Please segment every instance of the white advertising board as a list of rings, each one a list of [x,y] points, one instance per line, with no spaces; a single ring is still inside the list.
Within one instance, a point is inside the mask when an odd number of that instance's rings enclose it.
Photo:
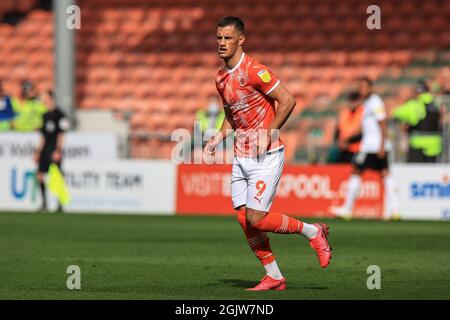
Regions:
[[[66,183],[69,189],[72,200],[70,204],[65,207],[65,211],[69,212],[90,213],[159,214],[173,214],[175,210],[175,182],[176,166],[168,161],[151,161],[118,160],[114,161],[66,161],[63,166]],[[34,181],[35,166],[32,161],[27,160],[17,161],[10,161],[0,160],[0,211],[17,210],[31,211],[39,209],[42,202],[39,188]],[[54,209],[57,204],[54,200],[49,202]]]
[[[64,151],[64,160],[113,160],[118,158],[118,140],[117,135],[105,133],[90,133],[68,132],[65,134]],[[32,159],[33,153],[39,142],[40,134],[36,132],[25,133],[15,132],[0,133],[0,160],[17,160]]]
[[[393,176],[398,186],[400,198],[401,215],[403,219],[414,220],[446,220],[450,219],[450,165],[430,164],[397,164],[392,166],[392,170]]]

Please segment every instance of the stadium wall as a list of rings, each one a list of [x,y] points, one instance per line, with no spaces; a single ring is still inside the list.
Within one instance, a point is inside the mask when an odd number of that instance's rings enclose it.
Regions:
[[[63,165],[67,182],[72,198],[72,203],[66,207],[67,212],[82,213],[162,214],[167,215],[233,215],[230,197],[230,165],[176,165],[168,161],[148,161],[126,160],[94,161],[68,160]],[[286,165],[272,209],[278,211],[308,218],[323,217],[332,217],[328,212],[329,206],[342,204],[347,185],[347,178],[351,170],[349,166],[329,165],[316,166]],[[404,220],[448,220],[450,216],[450,165],[415,165],[397,164],[392,166],[392,173],[397,183],[401,202],[401,215]],[[32,211],[38,209],[41,202],[39,190],[33,180],[35,165],[31,159],[20,160],[0,159],[0,211]],[[373,172],[368,172],[363,177],[362,192],[356,204],[354,217],[364,219],[383,219],[384,189],[379,177]],[[56,202],[49,199],[51,206],[56,207]]]
[[[284,170],[272,208],[272,210],[307,217],[331,217],[327,209],[332,205],[340,205],[343,201],[351,168],[347,166],[332,165],[320,166],[287,165]],[[230,198],[230,178],[231,166],[213,165],[179,165],[177,179],[177,203],[176,208],[178,214],[234,214]],[[377,219],[382,217],[383,187],[376,174],[369,172],[364,175],[361,198],[356,202],[355,216]]]
[[[328,211],[329,206],[342,205],[347,187],[347,180],[351,171],[350,166],[342,165],[321,165],[317,166],[287,165],[284,170],[273,205],[272,210],[304,217],[332,217]],[[400,164],[394,164],[391,169],[398,188],[400,203],[400,214],[403,220],[450,220],[450,165]],[[177,177],[177,199],[176,208],[177,214],[227,215],[233,213],[230,197],[230,178],[231,166],[217,165],[179,165]],[[383,219],[384,205],[384,191],[383,184],[379,176],[374,172],[369,172],[364,173],[361,193],[355,204],[353,217],[360,219]]]

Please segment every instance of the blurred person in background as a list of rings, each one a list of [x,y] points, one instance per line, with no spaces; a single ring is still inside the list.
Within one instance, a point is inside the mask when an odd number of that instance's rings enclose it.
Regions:
[[[10,130],[11,126],[11,121],[15,116],[15,114],[12,108],[12,105],[10,97],[4,92],[3,87],[2,81],[0,79],[0,132]]]
[[[208,129],[214,129],[219,130],[222,124],[225,117],[225,113],[219,104],[217,96],[211,96],[209,101],[210,101],[208,105],[205,109],[201,109],[197,111],[196,116],[196,130],[200,131],[203,136]],[[203,139],[204,141],[202,147],[206,144],[209,137]]]
[[[21,93],[19,97],[12,97],[12,106],[16,116],[12,123],[13,129],[17,131],[35,131],[41,129],[43,118],[42,120],[43,114],[47,111],[47,107],[39,98],[35,86],[30,80],[24,80],[21,84]]]
[[[387,136],[387,117],[384,104],[380,96],[373,92],[372,82],[368,77],[364,77],[359,80],[359,92],[363,100],[363,105],[364,109],[362,117],[362,139],[360,149],[355,155],[352,160],[352,172],[349,181],[344,204],[340,207],[331,207],[330,212],[336,216],[346,219],[351,219],[353,212],[354,204],[361,190],[362,179],[361,174],[368,169],[374,170],[380,174],[384,181],[385,195],[385,211],[383,217],[385,220],[391,219],[395,220],[399,219],[399,206],[398,191],[394,180],[389,171],[388,158],[388,153],[391,149],[391,144]]]
[[[47,211],[46,193],[45,176],[49,170],[50,164],[55,163],[60,169],[63,155],[64,132],[68,130],[70,125],[68,119],[60,109],[55,105],[52,91],[45,91],[42,95],[42,100],[48,107],[48,112],[45,113],[43,117],[43,125],[40,131],[41,133],[41,138],[35,153],[35,160],[38,166],[37,175],[42,197],[42,206],[40,211]],[[58,212],[62,212],[62,207],[60,203],[58,206]]]
[[[339,112],[338,118],[338,122],[335,133],[335,141],[339,149],[339,155],[337,161],[339,163],[351,163],[353,157],[359,150],[362,138],[361,125],[364,108],[362,104],[363,101],[359,92],[355,91],[349,94],[348,101],[348,105]]]
[[[442,138],[441,115],[441,111],[435,102],[432,94],[426,82],[420,81],[416,89],[417,96],[416,97],[397,107],[392,112],[392,118],[407,125],[409,143],[409,147],[407,157],[407,162],[412,163],[437,163],[437,158],[442,152]]]

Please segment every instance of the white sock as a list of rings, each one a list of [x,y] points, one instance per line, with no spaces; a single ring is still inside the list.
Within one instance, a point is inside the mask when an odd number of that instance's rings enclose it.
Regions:
[[[353,174],[350,178],[348,184],[348,190],[346,196],[345,202],[343,206],[347,211],[352,212],[353,210],[354,203],[359,194],[361,185],[361,177],[358,175]]]
[[[266,271],[266,275],[270,276],[271,277],[276,280],[281,280],[283,277],[281,273],[275,260],[274,261],[268,264],[265,264],[264,267]]]
[[[399,202],[398,189],[394,180],[392,176],[391,175],[387,175],[384,179],[385,195],[386,206],[385,215],[386,218],[390,218],[394,213],[399,213]]]
[[[318,227],[312,224],[308,224],[304,222],[303,223],[303,227],[301,233],[302,235],[311,240],[312,239],[318,234]]]

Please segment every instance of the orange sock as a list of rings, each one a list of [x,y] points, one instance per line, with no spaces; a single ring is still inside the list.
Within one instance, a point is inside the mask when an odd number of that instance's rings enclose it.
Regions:
[[[237,218],[245,234],[248,243],[250,247],[260,261],[264,265],[268,264],[274,261],[275,259],[271,249],[269,239],[265,233],[253,227],[247,222],[246,217],[245,209],[240,209],[237,214]]]
[[[278,233],[289,234],[297,233],[301,233],[303,228],[303,222],[283,214],[278,213],[274,212],[268,212],[264,217],[251,226],[261,231]]]

